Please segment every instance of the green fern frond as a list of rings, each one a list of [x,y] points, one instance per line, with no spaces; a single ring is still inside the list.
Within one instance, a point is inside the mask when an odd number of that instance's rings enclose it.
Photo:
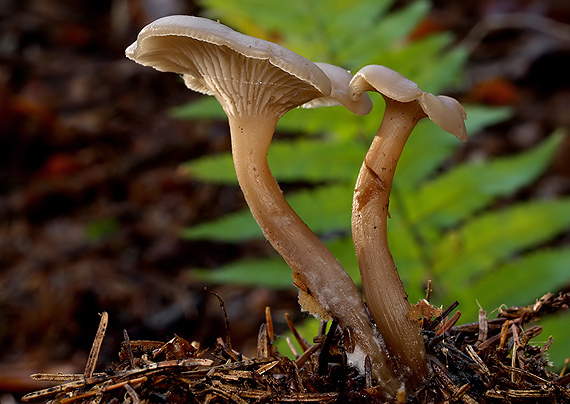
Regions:
[[[280,183],[304,181],[318,184],[320,183],[340,181],[345,182],[354,182],[357,173],[366,150],[364,146],[354,142],[346,143],[301,138],[291,141],[273,142],[268,158],[269,164],[273,173]],[[231,154],[225,153],[217,155],[203,157],[182,165],[183,172],[193,178],[203,181],[222,184],[237,184]]]
[[[466,321],[475,320],[477,315],[476,305],[472,304],[476,300],[484,308],[490,311],[502,305],[510,306],[532,304],[536,298],[546,293],[561,290],[570,284],[570,247],[563,248],[551,248],[539,250],[523,255],[492,270],[479,277],[475,277],[469,282],[469,286],[460,293],[455,291],[451,292],[449,298],[460,297],[463,303],[461,309]],[[500,289],[500,293],[495,292]]]
[[[353,185],[349,184],[341,184],[337,185],[318,187],[314,189],[295,192],[287,195],[287,200],[293,208],[315,233],[320,234],[341,231],[349,231],[351,206],[352,201],[351,192]],[[237,212],[226,215],[218,219],[195,226],[184,230],[180,235],[184,238],[190,240],[204,239],[227,242],[236,242],[263,237],[261,231],[247,208]]]
[[[500,196],[507,196],[536,179],[549,165],[564,137],[564,133],[560,131],[555,133],[537,147],[517,155],[486,161],[466,163],[446,172],[431,181],[419,190],[406,195],[406,199],[411,202],[409,221],[415,223],[429,224],[448,227],[453,226],[478,210],[485,207]]]
[[[355,31],[351,29],[347,30],[345,26],[344,32],[350,33],[350,36],[344,45],[338,51],[338,62],[344,62],[343,66],[348,69],[357,69],[367,64],[382,63],[376,60],[382,60],[384,54],[392,49],[400,49],[407,46],[406,39],[412,31],[426,15],[430,7],[426,1],[417,1],[404,8],[389,14],[370,23],[368,27]],[[374,49],[371,53],[371,45]],[[360,15],[366,15],[366,12]],[[353,25],[359,26],[358,23]]]
[[[191,275],[195,280],[206,283],[239,285],[239,286],[262,287],[277,289],[290,289],[292,284],[292,277],[291,270],[279,255],[270,257],[251,259],[244,259],[226,264],[214,270],[196,268],[192,270]]]
[[[292,288],[292,276],[290,267],[286,264],[280,256],[273,256],[261,258],[240,260],[223,265],[214,270],[195,268],[191,272],[193,277],[197,280],[208,283],[214,283],[263,287],[277,289],[288,289]],[[325,243],[327,247],[339,261],[354,280],[357,285],[361,286],[359,271],[354,252],[354,246],[350,237],[342,237]]]
[[[416,189],[421,183],[434,174],[439,167],[450,157],[451,153],[458,149],[462,145],[454,137],[443,131],[433,123],[427,120],[423,120],[417,126],[407,142],[397,167],[394,184],[403,191]],[[486,127],[502,122],[511,115],[511,110],[507,108],[496,108],[468,105],[466,107],[467,115],[466,126],[470,136],[475,135]]]
[[[300,181],[313,183],[336,182],[354,182],[356,176],[368,147],[368,138],[370,133],[374,133],[376,129],[372,129],[367,136],[367,140],[359,142],[343,140],[328,137],[315,139],[299,138],[292,141],[274,141],[271,146],[268,158],[271,170],[280,183]],[[442,131],[433,124],[426,121],[420,123],[408,143],[398,166],[397,181],[411,188],[416,188],[420,181],[434,171],[460,144],[456,139]],[[221,184],[238,184],[230,152],[216,155],[208,155],[191,161],[182,165],[182,171],[195,180]],[[485,127],[501,121],[510,114],[510,109],[482,108],[467,108],[469,116],[467,126],[474,134]],[[189,118],[204,118],[203,103],[208,105],[212,103],[199,101],[179,108],[175,114]],[[315,130],[323,130],[323,119],[320,114],[315,121],[316,126]],[[306,120],[297,119],[297,129],[303,129],[302,125],[307,124]],[[327,108],[321,108],[325,116],[331,115]],[[299,114],[314,112],[308,109],[299,110]],[[379,125],[380,118],[374,117],[374,125]],[[346,126],[348,131],[354,134],[355,128]],[[191,108],[196,104],[200,104],[196,109]],[[282,129],[294,129],[286,126]],[[206,98],[207,101],[214,98]]]
[[[564,231],[570,231],[570,198],[562,198],[557,200],[547,201],[533,201],[521,203],[508,208],[483,214],[474,218],[461,227],[446,234],[434,248],[434,273],[438,275],[445,274],[444,282],[448,287],[459,288],[467,286],[472,278],[488,271],[504,260],[515,254],[549,240]]]

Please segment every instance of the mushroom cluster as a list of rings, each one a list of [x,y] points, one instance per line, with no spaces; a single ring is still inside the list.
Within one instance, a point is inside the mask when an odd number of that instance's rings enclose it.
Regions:
[[[181,74],[187,88],[216,97],[228,117],[233,159],[238,180],[248,206],[267,239],[292,269],[294,285],[299,289],[299,301],[303,309],[323,319],[337,318],[340,326],[350,331],[356,345],[349,358],[354,366],[363,369],[366,356],[370,358],[373,374],[386,397],[394,397],[402,385],[409,389],[423,381],[428,373],[423,342],[418,324],[407,317],[410,306],[388,248],[386,233],[386,223],[391,180],[402,148],[417,121],[426,116],[463,141],[466,137],[463,108],[455,99],[423,93],[414,83],[395,72],[382,66],[366,66],[354,76],[342,68],[324,63],[314,63],[279,45],[239,33],[217,22],[194,16],[168,16],[160,19],[144,27],[133,44],[126,49],[126,56],[138,63],[163,71]],[[277,122],[290,109],[301,106],[312,107],[343,105],[356,114],[366,115],[373,107],[365,91],[378,91],[385,97],[387,108],[380,128],[365,159],[356,185],[353,208],[353,235],[364,287],[365,304],[359,291],[340,263],[289,206],[267,164],[267,155]]]

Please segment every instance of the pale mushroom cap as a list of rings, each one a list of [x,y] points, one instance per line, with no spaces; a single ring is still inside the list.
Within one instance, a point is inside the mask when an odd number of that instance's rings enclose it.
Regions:
[[[423,93],[419,99],[420,104],[423,110],[433,122],[449,133],[455,136],[463,142],[467,141],[467,131],[465,125],[466,114],[462,105],[456,99],[446,96],[436,96],[430,93]]]
[[[313,63],[288,49],[273,43],[239,33],[222,24],[200,17],[176,15],[161,18],[144,27],[139,34],[137,40],[126,49],[126,56],[140,64],[153,67],[158,70],[183,74],[186,83],[191,89],[216,96],[227,113],[233,115],[249,114],[260,115],[272,109],[274,114],[280,116],[288,110],[309,101],[314,98],[331,95],[331,83],[326,74]]]
[[[416,83],[393,70],[381,65],[368,65],[359,70],[354,76],[350,83],[351,95],[353,99],[358,99],[365,91],[376,91],[385,96],[400,102],[408,102],[412,101],[420,96],[422,92],[418,87]]]
[[[416,83],[397,72],[384,66],[378,65],[370,65],[364,67],[357,72],[349,85],[354,99],[358,99],[364,91],[376,91],[386,97],[399,102],[405,103],[417,100],[420,104],[425,114],[440,127],[462,141],[467,141],[467,133],[464,121],[467,116],[463,107],[456,99],[445,96],[436,96],[430,93],[423,92]]]
[[[329,106],[343,105],[352,112],[358,115],[367,115],[371,110],[373,105],[367,93],[355,100],[352,96],[349,88],[349,84],[353,76],[350,72],[338,66],[326,63],[322,63],[316,62],[315,64],[325,72],[331,81],[332,89],[330,96],[317,98],[302,105],[302,107],[311,108]]]

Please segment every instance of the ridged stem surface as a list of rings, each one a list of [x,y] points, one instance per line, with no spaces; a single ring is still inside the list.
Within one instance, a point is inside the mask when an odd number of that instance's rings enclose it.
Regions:
[[[229,120],[232,140],[232,154],[239,183],[251,211],[267,239],[286,261],[292,269],[294,282],[301,290],[314,298],[331,317],[338,317],[340,326],[350,329],[363,363],[365,354],[371,356],[373,373],[386,393],[393,398],[400,384],[389,367],[385,352],[376,330],[367,313],[359,291],[340,263],[298,216],[286,201],[267,164],[267,153],[276,122],[263,117],[242,117],[230,116]]]
[[[387,221],[389,217],[389,197],[396,166],[408,137],[419,120],[425,116],[418,102],[402,103],[386,98],[386,109],[383,120],[363,163],[355,188],[352,218],[352,230],[367,306],[382,336],[394,363],[394,368],[400,378],[406,381],[406,385],[414,385],[424,380],[427,374],[426,358],[423,340],[418,322],[408,319],[408,314],[411,308],[388,246],[387,233]]]

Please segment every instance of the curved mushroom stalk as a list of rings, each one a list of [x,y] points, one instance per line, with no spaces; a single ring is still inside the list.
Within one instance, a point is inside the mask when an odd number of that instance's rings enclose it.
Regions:
[[[320,97],[328,97],[331,93],[331,82],[325,73],[312,62],[278,45],[238,33],[223,25],[203,18],[187,16],[171,16],[154,21],[140,32],[136,42],[127,48],[126,55],[138,63],[151,66],[159,70],[183,74],[186,85],[193,90],[216,96],[229,118],[233,157],[238,181],[253,215],[262,229],[265,236],[293,270],[294,284],[300,288],[300,301],[304,309],[322,317],[337,317],[341,326],[351,330],[359,350],[370,356],[374,364],[373,372],[388,395],[394,396],[399,385],[389,367],[377,333],[369,318],[358,290],[338,261],[288,205],[267,164],[267,153],[277,121],[288,110]]]
[[[467,138],[464,122],[465,114],[463,107],[454,99],[443,96],[438,97],[420,90],[414,82],[383,66],[367,66],[356,73],[350,85],[356,99],[365,91],[376,91],[382,94],[386,103],[386,109],[379,129],[365,158],[356,183],[353,203],[352,230],[367,306],[390,352],[394,357],[396,371],[404,376],[409,387],[424,380],[427,374],[427,367],[423,340],[418,323],[408,317],[410,306],[388,246],[387,225],[389,198],[394,172],[405,143],[417,122],[427,116],[441,127],[465,142]]]

